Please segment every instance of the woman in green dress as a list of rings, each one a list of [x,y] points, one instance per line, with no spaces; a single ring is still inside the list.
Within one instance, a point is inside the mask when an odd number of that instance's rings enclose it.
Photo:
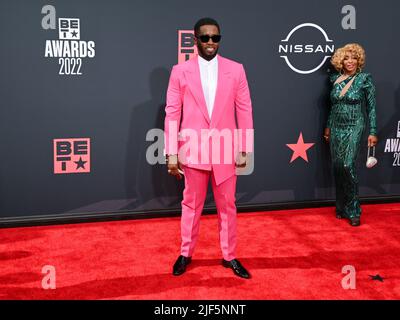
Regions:
[[[369,126],[368,146],[375,146],[377,142],[375,87],[370,74],[362,71],[365,63],[365,51],[359,44],[348,44],[336,50],[330,61],[338,72],[331,75],[330,79],[333,85],[330,96],[331,104],[327,125],[324,131],[325,141],[330,142],[330,146],[336,189],[336,218],[349,218],[351,226],[359,226],[361,211],[358,195],[358,181],[356,169],[356,159],[360,149],[361,140],[367,121]],[[362,110],[365,104],[367,110]]]

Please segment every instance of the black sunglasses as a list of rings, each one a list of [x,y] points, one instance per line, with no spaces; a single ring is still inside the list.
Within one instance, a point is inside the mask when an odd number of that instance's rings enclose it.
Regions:
[[[196,37],[197,38],[203,43],[208,43],[211,38],[214,43],[218,43],[221,39],[221,35],[211,35],[213,36],[205,35],[201,35]]]

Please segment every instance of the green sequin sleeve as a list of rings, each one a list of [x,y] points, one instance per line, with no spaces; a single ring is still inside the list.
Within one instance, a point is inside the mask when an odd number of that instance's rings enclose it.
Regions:
[[[377,135],[376,114],[376,96],[375,87],[373,83],[372,78],[370,74],[367,74],[366,77],[364,84],[363,89],[365,93],[366,103],[366,109],[368,117],[369,127],[369,134],[372,135],[376,136]]]
[[[334,83],[340,75],[339,73],[332,73],[329,78],[330,82],[333,87]],[[331,110],[331,108],[329,108],[328,119],[327,121],[326,128],[331,128],[332,122],[332,118],[333,118]]]

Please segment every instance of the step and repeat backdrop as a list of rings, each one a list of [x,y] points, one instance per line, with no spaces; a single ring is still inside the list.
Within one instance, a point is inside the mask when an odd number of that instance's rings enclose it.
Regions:
[[[335,197],[328,145],[321,139],[329,108],[329,72],[333,70],[329,62],[334,50],[350,42],[360,43],[366,50],[367,57],[365,71],[371,73],[377,89],[377,107],[379,143],[376,153],[379,163],[373,170],[364,167],[367,154],[366,139],[359,158],[360,196],[365,197],[400,197],[400,76],[399,55],[400,3],[394,0],[372,1],[294,1],[222,0],[211,2],[173,0],[165,1],[57,0],[53,1],[1,0],[0,8],[0,222],[26,217],[136,212],[179,211],[184,183],[167,175],[163,154],[163,127],[166,90],[172,66],[195,56],[192,27],[200,17],[211,16],[220,23],[222,37],[220,54],[243,64],[246,70],[253,103],[255,138],[254,167],[251,173],[238,177],[237,206],[246,206],[331,200]],[[214,206],[211,189],[205,206]]]

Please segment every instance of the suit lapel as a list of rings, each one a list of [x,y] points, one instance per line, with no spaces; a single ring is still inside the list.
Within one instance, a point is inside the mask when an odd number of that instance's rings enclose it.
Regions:
[[[227,68],[224,59],[217,55],[218,61],[218,78],[216,92],[213,110],[211,118],[211,127],[214,128],[217,124],[224,112],[225,101],[228,95],[228,91],[230,83],[230,72]]]
[[[191,91],[200,109],[208,123],[210,123],[210,117],[209,117],[205,99],[202,87],[197,55],[194,59],[193,57],[190,67],[186,73],[188,84]]]

